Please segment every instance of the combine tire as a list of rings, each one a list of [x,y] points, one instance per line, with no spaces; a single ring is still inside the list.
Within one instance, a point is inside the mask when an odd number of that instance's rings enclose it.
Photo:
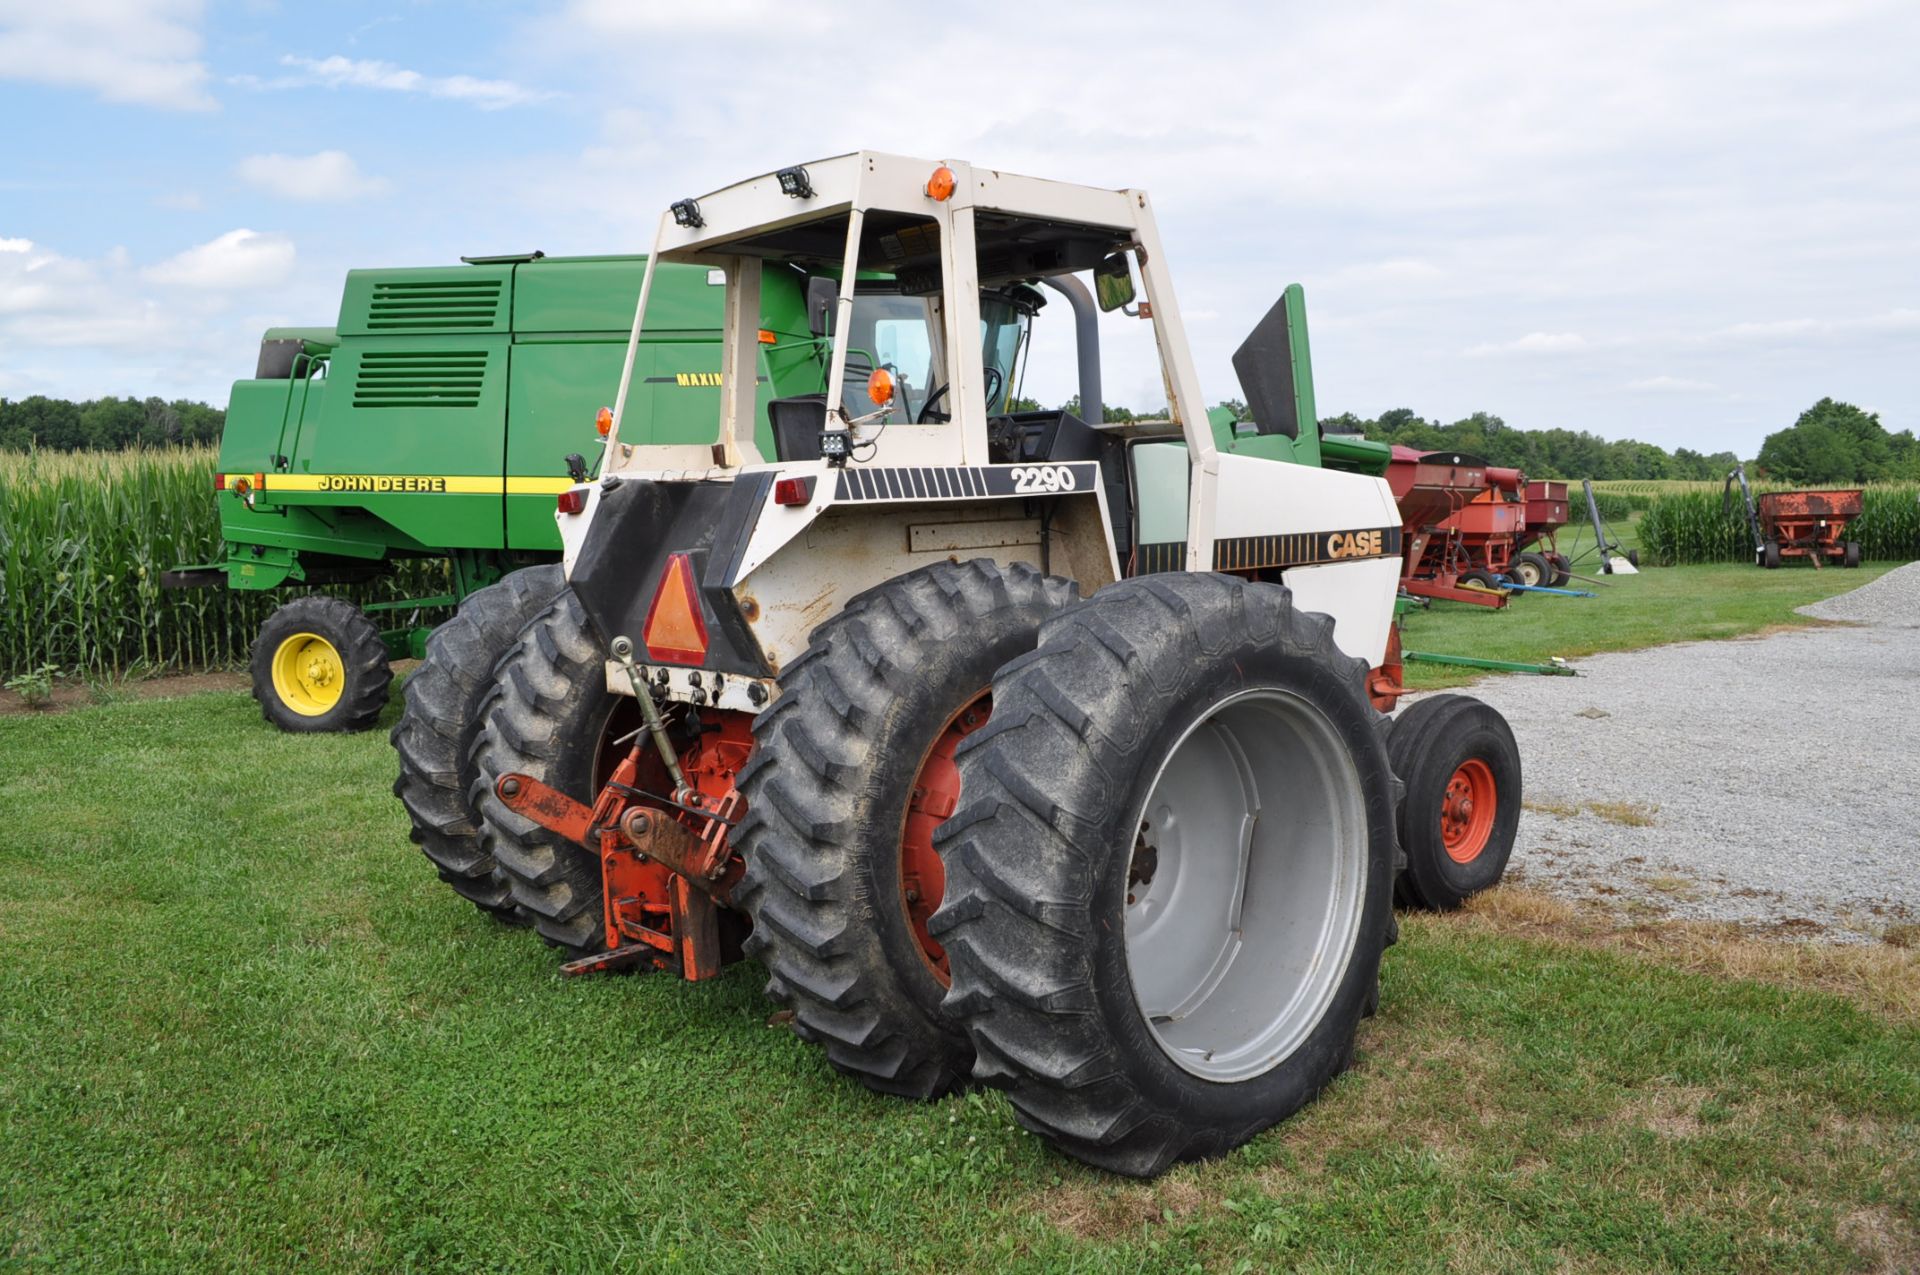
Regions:
[[[1513,564],[1511,576],[1517,583],[1528,586],[1550,586],[1555,573],[1554,569],[1545,556],[1537,553],[1528,552],[1520,554]]]
[[[942,895],[943,872],[931,835],[958,799],[958,778],[951,756],[963,737],[984,725],[991,707],[984,695],[1001,665],[1032,650],[1042,624],[1075,598],[1074,585],[1027,567],[980,560],[932,565],[866,591],[813,633],[808,651],[781,673],[781,696],[755,721],[756,750],[737,780],[749,812],[732,835],[747,869],[732,898],[755,922],[746,950],[766,963],[769,996],[792,1009],[797,1033],[824,1046],[831,1065],[877,1091],[918,1099],[935,1099],[965,1082],[973,1057],[966,1035],[940,1009],[947,987],[946,956],[925,928]]]
[[[1457,910],[1469,896],[1498,884],[1513,848],[1521,806],[1521,762],[1512,731],[1498,710],[1472,697],[1448,694],[1422,700],[1405,708],[1394,722],[1387,746],[1394,773],[1406,785],[1398,819],[1399,839],[1408,859],[1396,891],[1403,904],[1434,911]]]
[[[1337,650],[1329,617],[1295,610],[1286,588],[1212,575],[1164,574],[1118,583],[1044,627],[1038,650],[994,678],[994,719],[960,749],[964,804],[938,833],[948,888],[932,929],[952,960],[948,1007],[977,1047],[976,1077],[1007,1089],[1020,1122],[1066,1153],[1112,1172],[1150,1177],[1177,1161],[1220,1155],[1301,1108],[1351,1062],[1354,1030],[1376,995],[1379,961],[1392,931],[1394,781],[1365,687],[1366,664]]]
[[[266,720],[287,732],[354,732],[372,727],[385,706],[392,677],[388,651],[374,622],[355,605],[338,598],[314,595],[295,598],[276,609],[261,626],[251,654],[250,667],[253,694]]]
[[[518,921],[506,883],[496,877],[493,860],[480,846],[479,821],[468,794],[474,777],[473,746],[482,725],[481,707],[493,683],[493,667],[527,623],[549,606],[566,584],[559,564],[526,568],[468,596],[453,617],[435,629],[428,639],[425,660],[404,684],[404,712],[389,738],[398,755],[399,773],[392,790],[405,806],[411,821],[410,836],[436,868],[441,879],[482,910],[502,920]]]
[[[1552,568],[1550,586],[1557,588],[1564,587],[1572,580],[1571,561],[1563,554],[1554,551],[1546,556]]]
[[[1862,550],[1859,542],[1847,541],[1844,546],[1843,565],[1848,568],[1856,568],[1860,566],[1862,558]]]
[[[493,862],[517,906],[543,938],[572,958],[605,950],[602,874],[598,856],[504,807],[494,792],[494,781],[509,771],[527,774],[581,802],[592,803],[606,775],[602,748],[624,699],[605,689],[604,654],[591,632],[575,595],[568,589],[528,625],[499,662],[482,706],[483,724],[474,746],[470,802],[480,816],[479,851]]]

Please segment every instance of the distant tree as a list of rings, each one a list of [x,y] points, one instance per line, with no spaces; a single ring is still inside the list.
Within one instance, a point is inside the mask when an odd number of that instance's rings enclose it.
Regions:
[[[1766,476],[1799,484],[1838,483],[1863,483],[1894,476],[1907,462],[1910,443],[1897,443],[1881,425],[1876,415],[1832,398],[1824,398],[1802,413],[1792,427],[1767,436],[1762,445],[1756,465]]]
[[[0,448],[19,450],[36,447],[52,450],[119,449],[134,445],[155,446],[213,443],[220,438],[225,411],[200,402],[185,400],[166,401],[154,395],[142,400],[110,396],[79,402],[36,396],[18,400],[0,399]]]

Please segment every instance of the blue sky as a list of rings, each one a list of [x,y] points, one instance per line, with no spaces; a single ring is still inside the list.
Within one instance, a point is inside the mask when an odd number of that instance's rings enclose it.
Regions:
[[[865,0],[749,0],[285,5],[158,0],[0,0],[0,394],[224,396],[270,323],[331,323],[348,267],[449,262],[465,253],[641,251],[664,203],[771,167],[864,146],[1153,192],[1208,397],[1237,395],[1229,354],[1286,281],[1307,284],[1322,410],[1373,413],[1399,405],[1448,420],[1484,408],[1521,427],[1564,426],[1745,455],[1822,394],[1876,409],[1890,428],[1920,428],[1920,7],[1895,3],[1295,4],[901,5]],[[1137,340],[1109,351],[1108,397],[1140,405],[1162,400],[1148,350]],[[1029,391],[1054,401],[1073,391],[1065,358],[1036,364]]]

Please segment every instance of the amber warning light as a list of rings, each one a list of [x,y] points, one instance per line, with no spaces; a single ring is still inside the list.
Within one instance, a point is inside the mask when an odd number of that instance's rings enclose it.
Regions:
[[[602,406],[596,414],[596,426],[598,434],[604,437],[610,434],[613,423],[613,413],[610,407]]]

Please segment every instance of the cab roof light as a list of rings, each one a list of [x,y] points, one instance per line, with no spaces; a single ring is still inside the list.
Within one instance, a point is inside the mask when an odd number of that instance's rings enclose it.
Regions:
[[[797,199],[810,199],[816,194],[810,180],[810,176],[803,165],[779,169],[776,174],[782,193]]]
[[[654,594],[642,630],[642,639],[651,662],[701,666],[704,662],[708,647],[708,633],[702,617],[690,557],[686,552],[669,554]]]
[[[948,167],[942,164],[933,171],[926,186],[926,193],[929,198],[937,202],[943,202],[950,198],[954,191],[956,184],[955,173]]]

